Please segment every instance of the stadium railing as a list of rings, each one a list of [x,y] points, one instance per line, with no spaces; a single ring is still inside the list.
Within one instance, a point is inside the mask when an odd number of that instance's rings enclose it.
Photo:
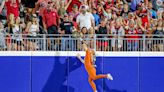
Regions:
[[[99,34],[93,35],[83,35],[83,36],[79,34],[61,35],[57,34],[55,35],[41,34],[36,36],[30,35],[24,35],[26,34],[20,35],[13,34],[8,35],[4,35],[0,34],[0,51],[81,51],[83,50],[82,47],[80,40],[80,38],[84,39],[88,45],[91,49],[95,49],[97,51],[164,51],[164,36],[162,35],[108,35],[103,35]]]

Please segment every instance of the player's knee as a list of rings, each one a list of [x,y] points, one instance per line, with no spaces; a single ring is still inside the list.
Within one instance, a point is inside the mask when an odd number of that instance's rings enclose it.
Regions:
[[[89,80],[87,81],[92,82],[92,79],[90,78],[87,79]]]
[[[96,76],[92,76],[92,80],[96,80]]]
[[[88,78],[89,83],[91,80],[91,78]]]
[[[94,80],[96,80],[95,76],[93,79]]]

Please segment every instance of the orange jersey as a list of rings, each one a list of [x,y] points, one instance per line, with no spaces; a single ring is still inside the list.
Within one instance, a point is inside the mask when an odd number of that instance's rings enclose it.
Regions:
[[[84,60],[85,62],[84,61],[85,68],[88,73],[89,76],[95,76],[96,74],[96,70],[92,64],[92,59],[93,61],[92,57],[91,52],[89,49],[86,51],[86,55]]]

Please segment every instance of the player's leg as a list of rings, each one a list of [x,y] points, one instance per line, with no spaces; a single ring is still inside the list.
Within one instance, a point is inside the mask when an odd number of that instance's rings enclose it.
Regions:
[[[101,79],[102,78],[106,78],[110,80],[113,80],[113,78],[111,74],[110,73],[108,74],[102,74],[96,75],[96,69],[95,68],[91,68],[89,72],[89,76],[94,80]]]
[[[103,74],[100,74],[95,76],[94,75],[93,80],[97,80],[103,78],[107,78],[107,75]]]
[[[94,92],[97,92],[97,89],[95,84],[93,80],[89,77],[88,79],[89,83],[91,86]]]
[[[100,75],[96,75],[94,78],[94,80],[97,80],[103,78],[107,78],[109,80],[113,80],[113,78],[111,74],[98,74]]]

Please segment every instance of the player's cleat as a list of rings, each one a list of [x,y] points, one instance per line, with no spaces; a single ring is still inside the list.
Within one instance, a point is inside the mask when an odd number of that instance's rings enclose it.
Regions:
[[[97,68],[97,65],[92,65],[96,68]]]
[[[109,74],[111,73],[107,74],[107,79],[109,80],[113,80],[113,78],[111,74]]]
[[[99,91],[94,91],[97,92]]]

